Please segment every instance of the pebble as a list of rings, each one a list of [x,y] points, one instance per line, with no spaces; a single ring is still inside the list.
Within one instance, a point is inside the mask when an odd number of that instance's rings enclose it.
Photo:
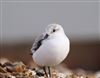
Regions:
[[[7,60],[3,59],[3,62],[0,62],[0,78],[46,78],[44,73],[43,70],[39,69],[38,70],[31,68],[27,67],[23,62],[15,62],[13,63]],[[52,72],[52,78],[100,78],[100,71],[92,74],[91,73],[89,74],[86,73],[88,72],[80,69],[75,72],[76,71],[72,71],[68,69],[64,69],[63,66],[61,67],[56,68],[60,70],[55,70],[55,72]]]

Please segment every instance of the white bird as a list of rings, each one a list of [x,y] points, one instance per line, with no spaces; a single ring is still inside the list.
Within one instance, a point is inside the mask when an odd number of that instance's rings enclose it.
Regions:
[[[46,67],[48,67],[49,78],[51,75],[50,68],[51,66],[55,66],[61,63],[67,56],[69,52],[70,47],[70,43],[68,38],[65,34],[63,29],[61,25],[57,24],[51,24],[47,26],[44,33],[43,33],[37,38],[36,39],[31,49],[33,55],[32,56],[33,59],[36,64],[43,67],[44,71],[46,75],[47,76],[48,76],[46,71]]]

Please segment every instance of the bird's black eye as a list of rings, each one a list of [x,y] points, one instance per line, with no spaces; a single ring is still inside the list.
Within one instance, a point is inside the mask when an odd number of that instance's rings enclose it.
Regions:
[[[57,30],[53,29],[53,33],[54,32]]]

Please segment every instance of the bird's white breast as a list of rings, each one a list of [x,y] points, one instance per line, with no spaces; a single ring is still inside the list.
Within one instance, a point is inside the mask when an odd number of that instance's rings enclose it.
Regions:
[[[33,58],[36,63],[41,66],[53,66],[58,64],[62,62],[66,57],[68,55],[69,49],[70,44],[68,39],[65,35],[64,37],[58,37],[46,40],[47,41],[44,41],[40,48],[33,54]]]

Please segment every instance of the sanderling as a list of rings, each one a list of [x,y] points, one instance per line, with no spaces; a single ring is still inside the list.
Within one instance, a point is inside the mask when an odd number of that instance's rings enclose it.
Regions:
[[[32,56],[33,59],[36,64],[42,67],[43,67],[43,69],[47,77],[48,77],[49,74],[49,77],[51,77],[50,67],[53,66],[55,66],[61,63],[67,56],[69,52],[70,47],[70,43],[68,38],[65,34],[63,29],[61,25],[57,24],[51,24],[47,26],[44,32],[45,33],[43,33],[37,38],[36,39],[34,42],[34,43],[31,49],[33,55]],[[48,68],[48,74],[47,73],[46,68]]]

